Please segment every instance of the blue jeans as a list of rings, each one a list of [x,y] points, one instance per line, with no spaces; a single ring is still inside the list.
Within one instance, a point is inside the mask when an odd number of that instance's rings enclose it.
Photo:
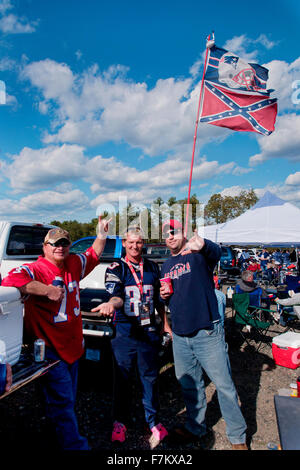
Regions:
[[[175,364],[175,370],[176,376],[181,386],[186,407],[187,420],[186,421],[186,428],[196,435],[201,436],[206,433],[205,415],[207,407],[203,371],[204,370],[216,387],[221,412],[226,424],[226,429],[229,440],[233,444],[245,443],[246,437],[246,424],[240,409],[236,390],[230,374],[229,364],[224,335],[224,330],[219,322],[214,324],[213,329],[209,330],[200,330],[193,336],[179,336],[173,333],[173,349]]]
[[[141,382],[143,396],[142,400],[145,414],[145,419],[150,428],[159,423],[158,417],[159,405],[158,385],[159,367],[159,337],[157,332],[148,327],[140,327],[125,323],[120,323],[116,325],[116,336],[111,342],[114,355],[114,380],[113,403],[113,420],[121,422],[126,425],[130,420],[131,412],[130,407],[132,395],[131,386],[131,374],[136,363]]]
[[[55,432],[58,445],[62,450],[89,450],[88,442],[86,438],[80,435],[78,429],[77,420],[74,409],[76,396],[78,371],[78,361],[70,365],[61,360],[59,364],[50,369],[45,375],[41,377],[41,389],[45,404],[45,413]],[[60,359],[53,350],[46,348],[46,358],[51,359]]]

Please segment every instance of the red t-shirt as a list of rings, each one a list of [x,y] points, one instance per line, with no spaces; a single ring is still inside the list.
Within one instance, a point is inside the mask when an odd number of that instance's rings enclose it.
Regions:
[[[250,264],[247,268],[247,270],[253,271],[253,272],[261,270],[260,269],[260,265],[257,263],[252,263],[254,264]]]
[[[43,296],[31,295],[25,299],[24,329],[28,339],[33,342],[37,338],[43,339],[48,346],[55,350],[64,361],[71,364],[81,357],[83,353],[83,342],[82,321],[80,313],[79,286],[79,281],[92,271],[99,261],[95,252],[91,246],[84,254],[70,254],[65,261],[63,270],[59,268],[41,256],[34,263],[27,263],[10,271],[8,275],[2,281],[3,286],[21,287],[34,280],[50,285],[56,276],[62,277],[64,281],[65,295],[61,302],[54,302]]]

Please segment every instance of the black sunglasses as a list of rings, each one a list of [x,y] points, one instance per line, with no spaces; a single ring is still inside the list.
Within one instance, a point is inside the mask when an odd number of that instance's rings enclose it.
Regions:
[[[47,244],[51,245],[53,247],[67,247],[71,244],[70,243],[69,241],[65,239],[60,239],[62,240],[59,240],[53,243],[51,242],[47,242]]]
[[[169,235],[172,235],[173,236],[179,233],[181,233],[181,229],[180,228],[174,229],[175,228],[171,228],[163,233],[167,239]]]

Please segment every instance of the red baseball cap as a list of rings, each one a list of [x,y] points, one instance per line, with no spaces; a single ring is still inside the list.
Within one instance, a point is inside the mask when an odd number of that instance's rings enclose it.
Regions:
[[[165,228],[181,229],[183,228],[181,223],[178,220],[174,219],[170,219],[170,220],[163,223],[162,228],[162,230],[163,234],[165,232]]]

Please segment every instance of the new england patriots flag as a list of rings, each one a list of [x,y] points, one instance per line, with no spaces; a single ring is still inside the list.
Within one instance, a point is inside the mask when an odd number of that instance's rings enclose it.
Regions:
[[[201,99],[200,122],[204,122],[238,131],[248,131],[257,132],[264,135],[269,135],[273,132],[277,113],[277,98],[270,98],[270,93],[274,90],[267,90],[266,87],[268,76],[268,70],[260,65],[246,62],[235,54],[223,49],[216,47],[214,44],[209,50],[207,63],[204,78],[203,90]]]

